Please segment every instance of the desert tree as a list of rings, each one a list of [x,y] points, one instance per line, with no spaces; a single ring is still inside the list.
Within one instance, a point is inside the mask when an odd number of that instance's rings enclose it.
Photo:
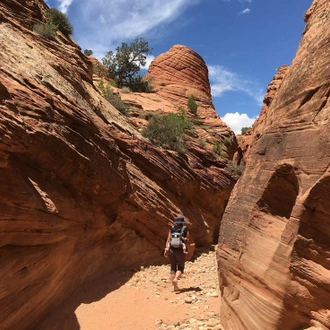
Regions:
[[[113,79],[117,82],[117,86],[120,88],[124,86],[130,87],[135,84],[138,79],[140,79],[139,76],[140,67],[146,64],[147,55],[151,54],[152,50],[149,46],[148,42],[143,38],[137,38],[130,44],[123,42],[120,46],[116,48],[116,52],[108,51],[102,59],[102,64],[108,68],[109,78]]]

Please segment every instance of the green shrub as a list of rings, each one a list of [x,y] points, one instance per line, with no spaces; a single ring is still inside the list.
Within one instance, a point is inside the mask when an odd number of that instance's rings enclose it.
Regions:
[[[125,86],[121,89],[122,94],[123,93],[131,93],[132,92],[130,88]]]
[[[217,140],[213,146],[213,152],[221,157],[222,155],[222,149],[220,144]]]
[[[232,142],[231,142],[230,138],[226,137],[225,136],[223,141],[226,146],[230,146]]]
[[[150,79],[145,79],[140,75],[135,75],[131,77],[130,76],[129,82],[124,85],[128,87],[134,92],[153,92],[154,87],[153,89],[152,80]]]
[[[37,32],[39,34],[48,39],[52,39],[56,37],[57,26],[51,21],[47,20],[44,24],[35,24],[33,27],[33,31]]]
[[[40,24],[36,24],[33,26],[33,30],[43,36],[49,39],[54,38],[56,37],[56,33],[59,29],[63,34],[67,35],[71,35],[73,31],[73,26],[71,25],[67,16],[55,8],[51,8],[47,15],[46,20],[45,22]]]
[[[84,52],[85,55],[88,56],[89,56],[93,55],[93,51],[88,49],[85,49]]]
[[[126,106],[125,104],[119,96],[115,94],[111,94],[113,95],[109,98],[106,98],[119,112],[126,116],[129,116],[129,111]]]
[[[242,127],[241,130],[241,134],[243,135],[247,133],[251,128],[252,127]]]
[[[198,106],[196,102],[195,98],[192,94],[188,99],[187,104],[187,108],[188,106],[189,111],[195,115],[197,114]]]
[[[64,34],[66,35],[70,35],[73,33],[73,29],[74,29],[69,20],[67,16],[56,8],[51,8],[47,16],[47,21],[51,21],[57,28],[59,30]]]
[[[206,140],[201,138],[199,140],[200,145],[204,148],[205,148],[206,144]]]
[[[237,165],[234,161],[230,160],[227,165],[226,170],[230,173],[236,176],[241,176],[243,174],[244,170],[244,166],[242,165]]]
[[[105,86],[104,87],[104,83],[102,79],[100,79],[98,83],[98,86],[102,93],[104,98],[112,105],[121,113],[126,116],[130,115],[129,114],[129,112],[126,106],[119,96],[113,93],[109,83]]]
[[[149,122],[145,129],[142,132],[143,136],[147,137],[153,144],[169,149],[177,151],[182,152],[185,147],[184,140],[185,133],[189,132],[193,126],[192,122],[185,115],[179,114],[170,113],[164,116],[156,115],[151,117]]]

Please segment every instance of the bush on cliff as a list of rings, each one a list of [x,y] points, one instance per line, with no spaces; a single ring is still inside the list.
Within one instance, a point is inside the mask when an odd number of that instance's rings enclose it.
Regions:
[[[98,83],[98,86],[102,93],[104,98],[112,105],[121,113],[126,116],[130,115],[129,114],[129,112],[126,106],[122,100],[119,95],[114,94],[111,88],[109,83],[105,86],[103,81],[101,78]]]
[[[47,20],[43,23],[34,24],[33,29],[34,31],[47,38],[48,39],[52,39],[56,37],[56,33],[59,29],[63,34],[67,35],[71,35],[73,32],[73,27],[70,22],[67,16],[66,15],[55,8],[51,8],[47,15],[46,19]]]
[[[63,34],[67,35],[71,35],[73,32],[73,27],[70,22],[67,16],[56,8],[51,8],[47,16],[47,20],[51,21]]]
[[[33,26],[33,30],[42,36],[48,39],[54,39],[56,36],[57,27],[50,21],[46,21],[45,23],[41,24],[36,24]]]
[[[184,135],[193,129],[193,125],[192,121],[187,118],[183,113],[179,114],[170,113],[162,116],[160,115],[153,115],[150,120],[147,126],[143,131],[142,134],[146,137],[154,144],[162,147],[180,152],[182,152],[185,146],[184,143]]]
[[[226,170],[233,175],[238,177],[242,175],[244,171],[244,165],[237,165],[234,161],[230,160],[229,162],[228,160],[228,165],[226,166]]]
[[[252,128],[250,127],[242,127],[241,130],[241,134],[244,135]]]
[[[216,140],[215,144],[214,144],[212,149],[215,154],[221,157],[222,157],[222,155],[223,151],[221,146],[219,142],[217,141]]]
[[[92,56],[93,55],[93,51],[89,49],[86,49],[82,52],[87,56]]]
[[[198,106],[196,102],[196,100],[194,96],[195,95],[191,95],[188,99],[187,104],[189,111],[195,115],[197,114]]]

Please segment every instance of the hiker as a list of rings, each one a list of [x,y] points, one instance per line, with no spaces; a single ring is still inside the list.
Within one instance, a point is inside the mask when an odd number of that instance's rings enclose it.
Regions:
[[[170,279],[172,283],[174,291],[179,291],[178,282],[179,279],[182,273],[183,275],[185,265],[185,261],[187,250],[186,251],[189,241],[189,233],[188,228],[184,225],[186,222],[183,216],[179,215],[175,220],[175,224],[170,228],[167,239],[164,253],[164,257],[169,258],[170,262]]]

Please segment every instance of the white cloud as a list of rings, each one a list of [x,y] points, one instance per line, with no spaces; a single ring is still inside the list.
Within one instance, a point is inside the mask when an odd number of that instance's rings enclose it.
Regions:
[[[57,0],[58,3],[59,1],[59,10],[64,13],[66,14],[68,10],[68,9],[72,3],[74,1],[72,0]]]
[[[231,91],[235,91],[242,92],[248,95],[254,99],[260,107],[263,103],[264,92],[262,88],[258,84],[239,75],[235,73],[230,71],[222,66],[218,65],[209,65],[208,68],[211,85],[212,97],[220,97],[223,93]]]
[[[79,14],[79,22],[73,22],[75,27],[75,38],[78,44],[83,48],[92,49],[96,58],[102,58],[108,50],[112,50],[118,46],[124,41],[129,42],[135,38],[142,36],[147,39],[147,34],[155,34],[159,33],[156,29],[163,25],[171,23],[177,19],[188,7],[196,4],[202,0],[119,0],[80,0],[74,3],[75,9]]]
[[[244,127],[251,127],[254,122],[256,118],[257,117],[251,118],[246,114],[245,113],[241,114],[237,112],[233,113],[227,113],[222,117],[221,117],[224,122],[233,130],[235,134],[241,134],[241,128]]]
[[[248,8],[247,8],[242,11],[238,13],[238,16],[242,15],[247,14],[252,10]]]

